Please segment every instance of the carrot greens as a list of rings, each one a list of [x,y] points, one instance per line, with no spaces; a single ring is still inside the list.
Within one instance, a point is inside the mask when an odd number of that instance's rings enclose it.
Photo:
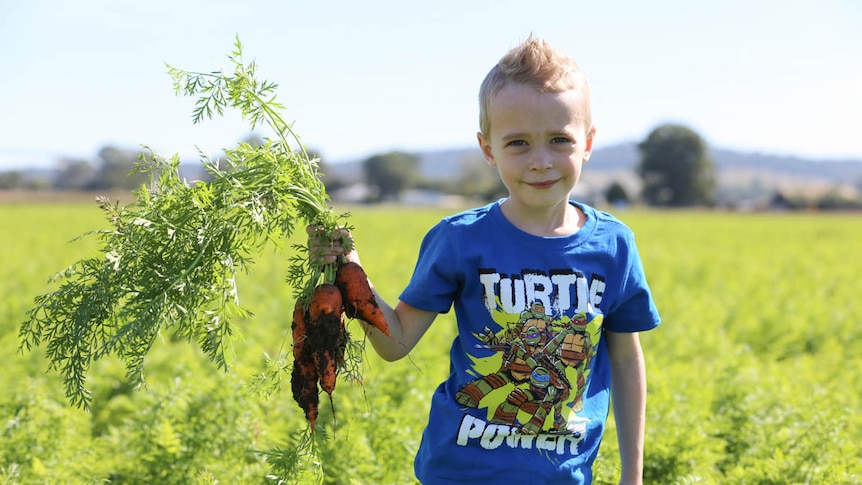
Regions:
[[[196,343],[219,368],[227,370],[231,357],[231,341],[240,334],[235,321],[251,314],[240,303],[237,275],[250,270],[255,256],[269,243],[291,236],[296,228],[312,224],[331,232],[346,224],[346,214],[337,215],[329,207],[317,160],[309,157],[296,134],[280,115],[284,107],[275,98],[276,83],[258,80],[256,62],[244,63],[241,43],[237,37],[229,59],[234,72],[190,72],[167,66],[178,94],[197,97],[193,115],[194,124],[221,114],[228,109],[237,109],[252,128],[267,126],[275,135],[258,146],[243,142],[225,151],[226,168],[201,153],[201,162],[212,178],[211,182],[188,182],[181,178],[179,156],[163,157],[147,147],[136,169],[149,174],[149,183],[133,192],[137,200],[124,207],[105,198],[96,199],[109,222],[109,228],[84,234],[99,238],[100,254],[77,261],[51,279],[59,287],[35,298],[35,304],[20,327],[21,350],[29,350],[44,344],[50,369],[63,375],[66,396],[75,406],[89,408],[91,396],[86,387],[86,375],[93,362],[113,353],[125,362],[128,380],[137,385],[144,385],[144,359],[160,334],[167,332]],[[306,306],[316,285],[334,281],[335,265],[319,266],[309,262],[306,246],[294,244],[287,277],[297,301]]]

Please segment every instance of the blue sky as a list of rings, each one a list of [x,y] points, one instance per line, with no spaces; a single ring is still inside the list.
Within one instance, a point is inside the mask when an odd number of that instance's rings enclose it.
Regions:
[[[5,0],[0,7],[0,169],[53,165],[62,157],[94,158],[105,145],[134,148],[143,143],[162,153],[194,158],[196,147],[212,155],[246,137],[250,128],[235,115],[198,125],[191,124],[192,99],[175,96],[164,63],[188,70],[208,71],[225,64],[236,34],[243,41],[246,57],[256,59],[262,77],[280,84],[278,95],[303,142],[330,161],[360,158],[383,151],[473,147],[477,128],[477,91],[482,78],[499,57],[532,32],[575,57],[591,81],[594,120],[598,128],[596,146],[643,139],[660,122],[683,123],[698,131],[711,145],[733,149],[825,158],[862,157],[862,137],[859,133],[862,95],[862,3],[857,0],[736,0],[701,2],[675,0],[587,2],[572,0],[323,1],[122,0]]]

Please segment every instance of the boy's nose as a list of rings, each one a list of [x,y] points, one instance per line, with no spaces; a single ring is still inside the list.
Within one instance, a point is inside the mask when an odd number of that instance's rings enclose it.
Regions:
[[[546,150],[540,149],[535,150],[530,159],[530,169],[537,171],[546,170],[552,167],[553,163],[552,155]]]

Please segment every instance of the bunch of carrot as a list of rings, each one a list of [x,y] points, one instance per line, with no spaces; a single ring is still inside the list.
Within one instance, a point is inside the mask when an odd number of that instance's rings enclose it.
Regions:
[[[345,318],[358,318],[377,328],[385,334],[389,335],[388,325],[370,286],[366,273],[359,264],[352,262],[342,262],[338,264],[333,283],[324,282],[314,288],[309,302],[297,301],[292,321],[294,362],[291,378],[291,386],[294,399],[303,410],[313,432],[317,420],[319,403],[319,388],[327,393],[331,399],[339,369],[344,362],[345,348],[349,337],[345,328]]]

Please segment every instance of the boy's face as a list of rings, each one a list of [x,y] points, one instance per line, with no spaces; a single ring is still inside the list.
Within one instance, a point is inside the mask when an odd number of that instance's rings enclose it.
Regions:
[[[567,206],[570,193],[578,181],[583,163],[589,159],[595,128],[585,125],[584,103],[581,96],[576,90],[559,93],[542,93],[520,84],[509,84],[496,93],[490,108],[490,133],[478,133],[478,140],[487,162],[497,169],[504,184],[510,193],[509,202],[523,214],[536,213]]]

